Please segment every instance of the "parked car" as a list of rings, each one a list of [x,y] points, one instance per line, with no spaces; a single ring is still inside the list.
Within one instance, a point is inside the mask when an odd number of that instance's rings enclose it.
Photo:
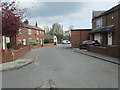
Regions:
[[[92,40],[94,41],[90,42],[90,45],[99,46],[100,46],[100,43],[96,40]]]
[[[63,39],[62,44],[70,44],[70,41],[68,40],[64,40]]]
[[[88,45],[99,46],[100,46],[100,43],[96,40],[87,40],[83,41],[83,42],[79,44],[79,48],[82,49],[87,49]]]

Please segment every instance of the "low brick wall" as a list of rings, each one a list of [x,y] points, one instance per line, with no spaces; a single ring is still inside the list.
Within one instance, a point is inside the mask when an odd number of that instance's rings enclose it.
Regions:
[[[17,59],[23,55],[30,51],[30,46],[26,46],[22,48],[17,51],[9,52],[2,53],[0,59],[1,60],[0,63],[10,62]]]
[[[49,44],[44,44],[43,47],[54,46],[54,43],[47,43]]]
[[[0,61],[1,59],[0,63],[8,62],[13,61],[13,59],[12,52],[4,52],[6,53],[2,53],[0,56]]]
[[[18,59],[20,57],[30,51],[30,46],[26,46],[22,48],[17,51],[14,52],[14,60]]]
[[[31,49],[39,48],[43,46],[41,44],[37,44],[39,45],[30,46]]]
[[[42,47],[41,45],[37,45],[35,46],[26,46],[18,50],[11,52],[6,52],[1,54],[0,57],[0,61],[1,59],[0,63],[10,62],[15,60],[22,56],[23,55],[30,51],[30,49],[33,49]],[[44,44],[43,47],[53,46],[54,46],[54,43],[50,43],[48,44]]]
[[[88,51],[99,53],[108,55],[116,57],[119,57],[120,59],[120,56],[118,52],[120,51],[120,48],[117,46],[111,46],[103,47],[99,47],[95,46],[97,47],[93,46],[89,46],[88,49]]]

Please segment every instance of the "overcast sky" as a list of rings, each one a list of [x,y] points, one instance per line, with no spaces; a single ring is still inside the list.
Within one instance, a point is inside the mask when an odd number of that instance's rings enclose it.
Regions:
[[[102,0],[97,2],[93,1],[93,2],[89,0],[84,0],[84,3],[83,0],[79,0],[79,2],[72,2],[72,0],[70,2],[66,0],[67,2],[51,2],[54,1],[56,0],[53,0],[50,2],[43,2],[39,0],[20,0],[20,7],[24,8],[25,7],[30,9],[29,13],[30,13],[29,19],[30,23],[30,24],[34,25],[36,21],[41,28],[42,28],[46,25],[51,26],[52,24],[57,22],[63,25],[65,30],[67,30],[71,24],[72,26],[73,24],[73,28],[92,28],[91,20],[92,18],[92,11],[97,10],[107,10],[118,4],[118,1],[120,0],[109,0],[109,2],[102,2],[106,0]]]

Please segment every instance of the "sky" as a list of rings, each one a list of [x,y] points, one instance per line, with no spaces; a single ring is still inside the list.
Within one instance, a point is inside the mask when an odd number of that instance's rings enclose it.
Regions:
[[[65,0],[67,1],[63,0],[59,1],[53,0],[44,0],[44,2],[41,0],[20,0],[19,6],[22,8],[29,8],[29,14],[30,14],[28,18],[31,25],[35,25],[36,21],[37,22],[39,27],[44,28],[44,26],[48,25],[50,27],[55,23],[59,23],[64,26],[64,30],[68,30],[71,25],[72,25],[74,29],[91,28],[92,28],[92,22],[91,24],[92,16],[92,11],[107,10],[118,4],[118,1],[120,0],[97,0],[99,1],[91,0]]]

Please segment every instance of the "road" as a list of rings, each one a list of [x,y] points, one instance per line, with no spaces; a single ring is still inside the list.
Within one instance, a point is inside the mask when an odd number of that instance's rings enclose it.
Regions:
[[[3,88],[31,88],[44,87],[48,87],[52,86],[52,87],[56,86],[58,88],[117,88],[118,86],[118,66],[114,64],[97,59],[74,52],[73,50],[69,48],[71,46],[69,45],[58,45],[56,46],[39,48],[39,52],[35,61],[35,62],[29,65],[22,68],[16,70],[6,71],[2,73],[2,84]]]

